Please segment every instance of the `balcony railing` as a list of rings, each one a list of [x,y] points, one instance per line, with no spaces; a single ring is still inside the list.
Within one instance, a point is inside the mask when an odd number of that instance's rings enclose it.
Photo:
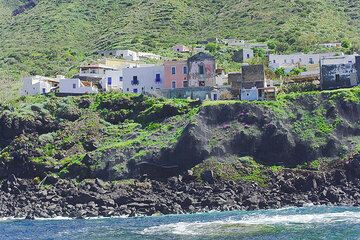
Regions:
[[[139,85],[139,80],[132,80],[131,83],[133,85]]]

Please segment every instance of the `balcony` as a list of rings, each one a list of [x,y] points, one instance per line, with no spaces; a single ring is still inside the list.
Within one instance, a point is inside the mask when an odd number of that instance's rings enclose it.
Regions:
[[[134,85],[139,85],[139,80],[135,79],[131,81],[131,84]]]
[[[159,77],[156,77],[155,79],[155,83],[160,84],[162,81],[163,80]]]

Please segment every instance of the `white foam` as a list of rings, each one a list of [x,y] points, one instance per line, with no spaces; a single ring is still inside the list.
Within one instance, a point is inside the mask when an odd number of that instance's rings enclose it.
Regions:
[[[326,224],[343,222],[353,224],[360,224],[360,212],[354,212],[346,211],[346,212],[314,214],[303,214],[281,215],[253,215],[245,217],[239,220],[235,220],[229,219],[221,221],[205,222],[182,222],[178,223],[161,225],[144,229],[141,233],[145,235],[171,234],[180,235],[207,235],[212,234],[219,228],[234,225],[234,226],[239,225],[239,229],[242,226],[255,226],[259,225],[268,226],[280,225],[319,224]]]

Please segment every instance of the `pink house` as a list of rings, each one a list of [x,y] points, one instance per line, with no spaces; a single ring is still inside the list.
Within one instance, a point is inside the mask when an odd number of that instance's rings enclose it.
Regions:
[[[185,60],[180,60],[178,61],[175,60],[171,61],[166,61],[164,64],[164,88],[167,89],[171,89],[187,87],[189,86],[188,79],[188,70],[187,61]]]
[[[178,52],[182,52],[182,53],[186,52],[190,52],[190,49],[184,45],[175,45],[172,49],[174,50],[172,51]]]

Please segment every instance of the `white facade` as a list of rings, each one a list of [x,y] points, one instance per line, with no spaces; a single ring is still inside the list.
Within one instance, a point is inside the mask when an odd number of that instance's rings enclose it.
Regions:
[[[101,78],[105,77],[108,71],[112,71],[116,70],[115,68],[101,64],[90,64],[88,65],[84,65],[80,67],[80,71],[79,76],[82,77]]]
[[[151,53],[143,52],[138,52],[138,55],[140,59],[152,59],[159,60],[161,57],[162,56]]]
[[[229,46],[243,46],[245,44],[245,40],[241,40],[232,38],[228,39],[224,39],[223,42]]]
[[[255,87],[254,87],[250,89],[241,89],[240,92],[241,100],[250,101],[260,100],[259,99],[259,92],[257,88]]]
[[[195,46],[193,49],[194,52],[204,52],[205,51],[205,47],[203,46]]]
[[[150,92],[159,89],[163,89],[164,79],[164,66],[149,66],[145,67],[141,67],[129,68],[123,69],[123,91],[129,93],[141,93]]]
[[[322,43],[324,44],[320,44],[318,45],[324,47],[329,48],[340,47],[343,45],[340,43]]]
[[[98,54],[103,57],[110,57],[121,58],[127,60],[134,61],[138,61],[139,59],[138,53],[134,51],[128,50],[106,50],[104,51],[99,51]]]
[[[172,50],[176,52],[180,52],[182,53],[186,52],[190,52],[190,50],[187,46],[183,45],[176,45],[174,46],[173,46]]]
[[[41,76],[33,76],[29,77],[25,77],[23,80],[23,85],[21,90],[20,91],[20,95],[23,96],[34,95],[41,94],[45,94],[50,92],[54,90],[58,87],[59,82],[59,78],[61,78],[64,76],[57,76],[57,78],[49,78]]]
[[[107,70],[105,75],[99,82],[103,90],[107,91],[111,91],[113,90],[122,91],[123,87],[123,70],[121,69],[118,70],[108,71]]]
[[[96,87],[95,88],[91,82],[84,82],[79,79],[75,79],[77,78],[73,79],[62,79],[60,80],[59,89],[59,93],[70,94],[84,94],[97,93],[98,91]]]
[[[286,68],[291,68],[299,66],[303,66],[319,64],[320,59],[321,59],[325,57],[331,57],[336,55],[336,53],[311,54],[307,54],[299,53],[298,54],[282,55],[278,55],[270,54],[269,57],[269,67],[274,70],[281,67]]]

